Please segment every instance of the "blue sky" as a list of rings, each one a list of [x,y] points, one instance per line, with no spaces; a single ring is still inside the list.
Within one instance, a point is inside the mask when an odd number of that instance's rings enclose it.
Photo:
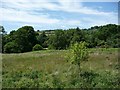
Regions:
[[[57,0],[53,1],[47,0],[42,1],[42,0],[37,1],[33,0],[2,0],[1,3],[2,4],[0,8],[0,17],[2,17],[0,20],[0,25],[3,25],[6,31],[9,32],[13,30],[16,30],[21,27],[26,25],[33,26],[35,30],[57,29],[64,29],[80,27],[81,28],[88,28],[92,26],[99,25],[97,26],[108,24],[117,24],[118,22],[118,0],[107,0],[107,2],[101,2],[103,1],[97,2],[93,1],[95,0],[90,0],[85,2],[77,0]]]

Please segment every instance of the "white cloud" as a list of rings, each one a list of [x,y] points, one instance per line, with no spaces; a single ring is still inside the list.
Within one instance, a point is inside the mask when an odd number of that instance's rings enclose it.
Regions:
[[[2,18],[1,17],[0,21],[6,21],[27,23],[44,24],[57,25],[55,24],[59,25],[59,24],[65,27],[65,25],[69,25],[74,26],[81,25],[86,22],[88,26],[92,25],[96,25],[110,23],[117,23],[117,16],[116,18],[117,13],[111,12],[105,12],[97,10],[98,9],[89,8],[85,6],[84,7],[80,1],[78,4],[78,0],[56,0],[57,3],[53,3],[53,1],[51,0],[35,0],[37,1],[31,0],[6,0],[2,1],[2,7],[0,7],[0,13],[3,13]],[[60,11],[74,13],[89,15],[92,15],[96,17],[97,18],[82,18],[77,20],[69,19],[59,19],[59,17],[53,17],[53,19],[49,13],[42,13],[46,8],[46,10],[55,11]],[[82,1],[84,0],[80,0]]]
[[[82,3],[78,2],[80,3],[76,2],[79,0],[73,0],[75,1],[71,0],[57,0],[56,2],[60,3],[58,4],[54,4],[56,3],[51,2],[51,0],[47,0],[43,1],[42,0],[38,1],[28,0],[7,0],[5,1],[1,1],[4,2],[3,5],[3,6],[6,5],[8,7],[20,10],[25,10],[23,11],[27,10],[31,10],[29,11],[36,10],[44,10],[44,9],[56,11],[62,11],[69,12],[78,13],[85,14],[100,15],[108,15],[114,13],[112,12],[105,12],[99,11],[96,9],[97,10],[83,6]]]
[[[16,10],[14,9],[10,9],[0,8],[0,12],[1,10],[3,14],[2,19],[4,21],[11,21],[22,22],[37,23],[44,23],[51,24],[59,22],[59,20],[57,19],[51,18],[50,19],[48,15],[45,15],[41,13],[38,15],[33,15],[28,12]]]
[[[97,15],[107,16],[111,14],[115,14],[112,12],[106,12],[98,11],[97,9],[93,9],[89,7],[89,8],[85,6],[82,5],[82,3],[78,3],[77,0],[72,1],[74,0],[58,0],[60,4],[59,10],[69,12],[78,13],[91,15],[95,15],[99,16]],[[63,3],[63,1],[64,1],[64,2]]]

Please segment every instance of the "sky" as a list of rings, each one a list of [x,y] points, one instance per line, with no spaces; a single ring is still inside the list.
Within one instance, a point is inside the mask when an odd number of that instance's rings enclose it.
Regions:
[[[118,0],[83,0],[59,0],[18,0],[4,0],[0,1],[0,25],[3,25],[5,29],[8,33],[13,30],[17,30],[19,28],[23,26],[33,26],[35,30],[43,30],[62,29],[66,29],[79,27],[80,28],[89,28],[93,26],[97,26],[109,24],[118,24]]]

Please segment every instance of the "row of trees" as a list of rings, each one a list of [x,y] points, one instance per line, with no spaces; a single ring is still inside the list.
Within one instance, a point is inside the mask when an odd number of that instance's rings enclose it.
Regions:
[[[103,48],[108,47],[116,48],[120,47],[120,43],[118,42],[120,42],[119,37],[120,39],[120,29],[119,31],[120,26],[118,25],[113,24],[109,24],[107,25],[101,26],[97,27],[99,26],[92,27],[88,29],[79,29],[78,27],[75,29],[63,30],[59,30],[55,31],[55,35],[49,37],[49,44],[50,46],[55,48],[56,49],[66,49],[66,48],[70,46],[68,45],[75,43],[75,42],[79,42],[83,41],[87,42],[87,47],[91,48],[100,47],[105,47]]]
[[[111,47],[116,48],[120,47],[120,43],[119,37],[120,39],[120,33],[119,29],[120,25],[111,24],[107,24],[109,25],[99,26],[92,27],[88,29],[79,29],[78,27],[73,29],[63,30],[62,29],[58,30],[53,30],[51,31],[55,33],[53,33],[48,35],[45,33],[49,31],[35,31],[33,27],[31,26],[26,26],[22,27],[15,31],[12,31],[8,34],[6,34],[6,33],[3,26],[0,27],[1,28],[2,42],[2,52],[9,53],[19,53],[31,51],[33,50],[33,46],[35,51],[39,49],[35,49],[35,45],[37,44],[37,48],[39,43],[40,47],[52,49],[67,49],[70,45],[75,43],[78,42],[85,41],[87,43],[87,47],[91,48],[98,47]],[[50,29],[49,32],[51,32]]]

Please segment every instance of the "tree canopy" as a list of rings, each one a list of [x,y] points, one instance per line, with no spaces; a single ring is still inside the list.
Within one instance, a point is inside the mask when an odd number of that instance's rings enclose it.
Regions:
[[[40,30],[35,31],[33,27],[31,26],[24,26],[18,29],[19,30],[14,30],[12,31],[8,34],[2,34],[5,33],[5,30],[3,26],[0,27],[1,28],[2,40],[2,48],[5,53],[7,53],[8,48],[11,49],[16,49],[12,46],[16,45],[16,47],[20,50],[9,50],[9,52],[25,52],[32,51],[33,46],[37,45],[35,44],[40,44],[43,48],[56,49],[67,49],[70,45],[78,42],[79,43],[83,41],[86,41],[84,42],[88,43],[87,47],[90,48],[100,47],[107,48],[107,47],[118,48],[120,47],[120,39],[119,41],[120,35],[120,29],[119,31],[120,25],[112,24],[109,24],[101,26],[96,26],[86,29],[80,29],[79,27],[75,28],[73,28],[66,30],[59,29],[55,30],[44,30],[40,31]]]

